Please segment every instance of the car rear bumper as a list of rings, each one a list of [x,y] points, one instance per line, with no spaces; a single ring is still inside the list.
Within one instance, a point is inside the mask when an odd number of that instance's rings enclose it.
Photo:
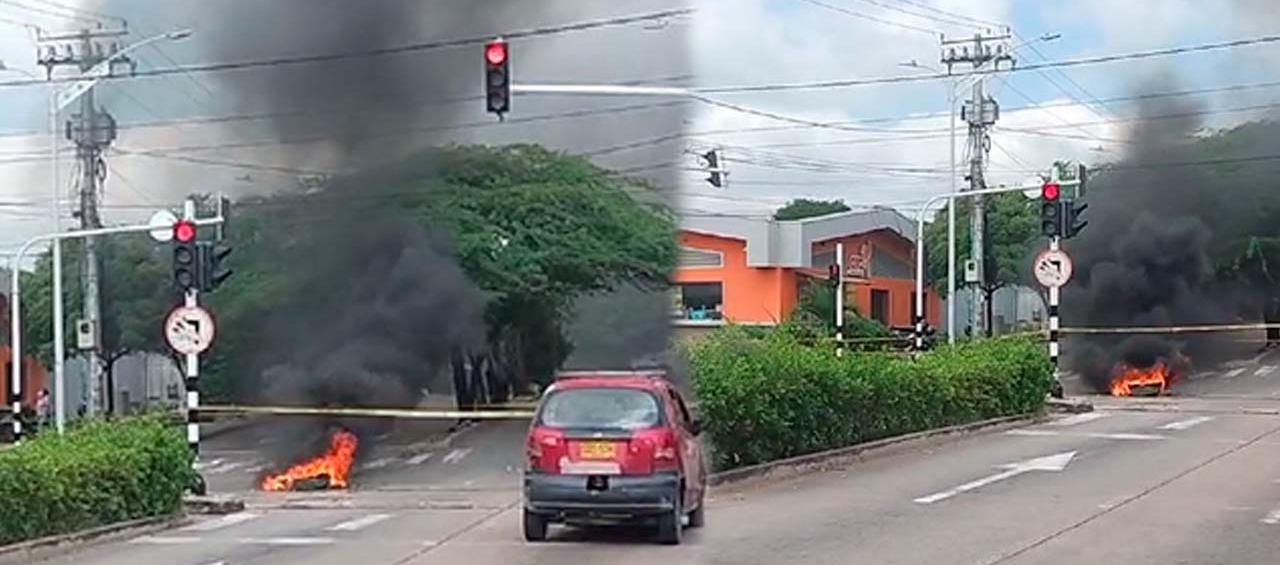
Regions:
[[[674,508],[679,492],[679,476],[673,472],[646,476],[609,476],[607,490],[587,490],[588,475],[562,475],[526,474],[524,480],[524,496],[526,509],[537,514],[567,518],[620,518],[653,516],[669,512]]]

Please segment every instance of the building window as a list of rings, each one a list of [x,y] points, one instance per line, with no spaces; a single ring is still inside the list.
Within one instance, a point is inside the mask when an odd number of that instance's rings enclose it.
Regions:
[[[723,266],[723,254],[720,252],[684,247],[679,248],[678,264],[682,267],[691,268],[718,268]]]
[[[871,294],[871,317],[876,320],[887,326],[890,326],[890,294],[888,290],[872,289]]]
[[[679,316],[685,319],[698,320],[718,320],[723,319],[723,284],[718,282],[711,283],[687,283],[677,285],[679,293]]]

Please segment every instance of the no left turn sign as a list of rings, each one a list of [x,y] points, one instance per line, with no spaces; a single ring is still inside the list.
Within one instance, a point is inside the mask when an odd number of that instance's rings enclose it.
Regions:
[[[201,353],[207,350],[211,345],[215,335],[215,324],[209,312],[197,306],[180,306],[171,311],[165,322],[165,338],[170,347],[180,354],[188,355]]]
[[[1033,271],[1036,278],[1043,286],[1052,288],[1064,286],[1070,279],[1073,273],[1073,264],[1066,252],[1059,249],[1049,249],[1042,252],[1037,256],[1033,265]]]

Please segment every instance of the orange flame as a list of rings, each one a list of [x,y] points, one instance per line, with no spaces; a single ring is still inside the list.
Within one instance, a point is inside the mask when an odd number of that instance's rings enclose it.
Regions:
[[[1113,396],[1132,396],[1134,388],[1153,387],[1158,387],[1160,395],[1166,394],[1173,379],[1173,374],[1165,363],[1161,361],[1150,367],[1144,368],[1137,368],[1121,364],[1115,372],[1116,376],[1113,378],[1110,391]]]
[[[268,476],[262,480],[260,487],[265,491],[286,491],[293,490],[298,482],[324,477],[328,478],[328,488],[347,488],[349,473],[354,462],[358,441],[357,437],[349,431],[339,431],[332,436],[329,450],[325,454],[295,465],[282,473]]]

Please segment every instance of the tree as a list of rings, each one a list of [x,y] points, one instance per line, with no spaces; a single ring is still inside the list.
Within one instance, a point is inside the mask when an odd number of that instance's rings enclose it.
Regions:
[[[985,222],[986,231],[984,261],[985,280],[980,287],[986,298],[989,320],[992,295],[1001,288],[1025,282],[1029,264],[1039,242],[1039,211],[1035,199],[1029,199],[1019,192],[987,195]],[[927,280],[940,295],[945,295],[947,284],[947,212],[944,208],[937,212],[925,231]],[[958,200],[956,212],[956,262],[958,270],[971,256],[971,216],[973,207],[971,199]]]
[[[803,285],[799,300],[791,315],[789,322],[802,326],[815,333],[828,337],[835,335],[836,288],[825,281],[809,280]],[[859,313],[854,305],[846,301],[844,319],[846,338],[879,338],[888,337],[892,334],[885,325],[876,320],[864,317]]]
[[[800,198],[790,201],[775,212],[774,219],[780,221],[795,220],[851,211],[851,208],[841,200],[820,200]]]
[[[162,322],[175,301],[165,246],[158,245],[143,235],[121,235],[101,238],[99,242],[101,265],[101,346],[95,361],[101,365],[108,390],[113,390],[115,362],[126,356],[138,352],[168,352],[161,331]],[[48,365],[52,360],[52,255],[47,251],[38,261],[34,272],[23,274],[23,318],[24,336],[27,352],[36,354]],[[79,240],[63,243],[64,342],[68,347],[67,355],[77,355],[74,321],[82,317],[83,293],[82,287],[83,245]]]

